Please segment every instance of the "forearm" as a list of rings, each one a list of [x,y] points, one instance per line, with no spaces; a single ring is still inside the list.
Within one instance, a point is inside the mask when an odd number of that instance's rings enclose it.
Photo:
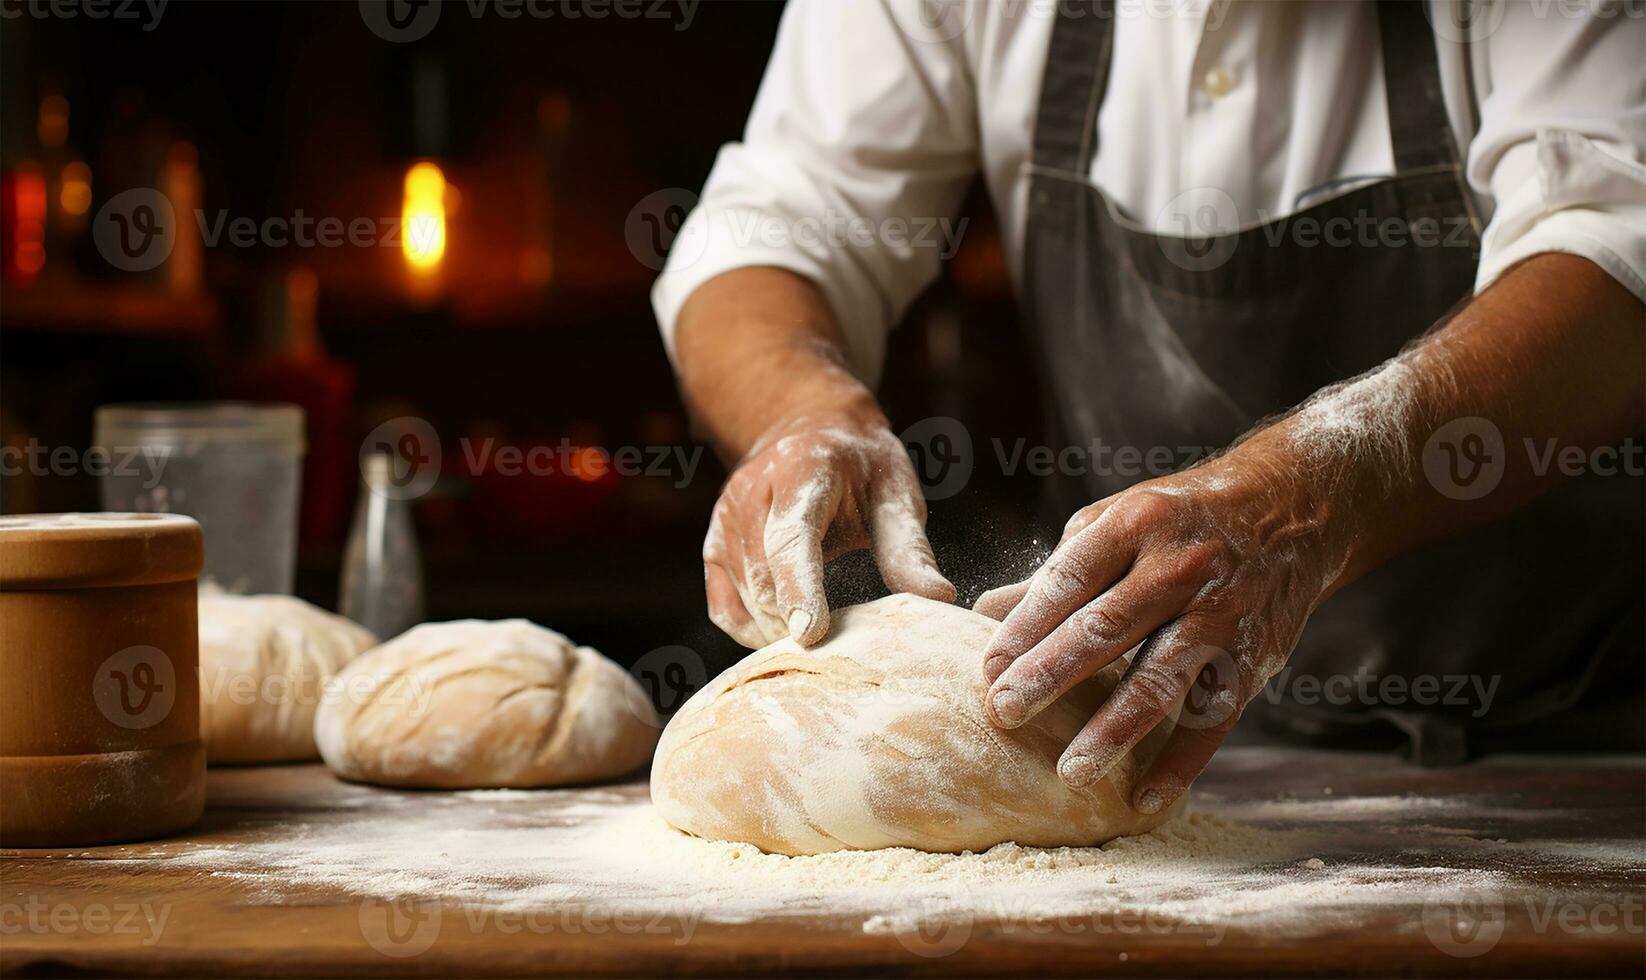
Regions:
[[[846,369],[842,333],[821,293],[811,282],[787,270],[770,267],[748,267],[729,271],[701,285],[681,309],[675,339],[676,356],[683,394],[695,423],[728,463],[743,458],[763,435],[782,422],[809,415],[843,414],[867,422],[884,422],[872,393]]]
[[[1340,588],[1384,561],[1460,529],[1493,520],[1523,505],[1563,478],[1560,467],[1549,465],[1549,449],[1605,447],[1641,430],[1646,393],[1646,323],[1641,302],[1592,263],[1570,255],[1545,254],[1524,262],[1444,324],[1367,378],[1322,393],[1298,411],[1246,439],[1231,455],[1295,475],[1302,487],[1304,522],[1314,521],[1333,538],[1343,560],[1328,590]],[[1450,474],[1469,475],[1482,464],[1489,468],[1478,478],[1490,481],[1501,465],[1501,478],[1487,491],[1485,483],[1459,488]]]

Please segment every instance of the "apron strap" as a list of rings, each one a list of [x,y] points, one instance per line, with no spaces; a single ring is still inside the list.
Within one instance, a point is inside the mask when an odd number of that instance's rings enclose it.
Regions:
[[[1435,168],[1453,169],[1461,166],[1443,96],[1435,36],[1423,13],[1427,0],[1380,0],[1377,7],[1392,150],[1396,174]]]
[[[1058,4],[1038,106],[1032,158],[1034,168],[1087,180],[1098,149],[1098,116],[1108,87],[1115,29],[1114,0],[1100,0],[1090,8],[1071,9],[1072,5]],[[1444,103],[1434,34],[1423,13],[1424,0],[1379,0],[1377,6],[1392,149],[1397,174],[1433,167],[1458,168],[1459,158]]]
[[[1032,162],[1037,169],[1057,171],[1083,182],[1089,181],[1090,168],[1097,151],[1097,118],[1107,87],[1112,53],[1115,11],[1112,0],[1100,0],[1092,10],[1074,11],[1059,3],[1051,37],[1037,113]]]

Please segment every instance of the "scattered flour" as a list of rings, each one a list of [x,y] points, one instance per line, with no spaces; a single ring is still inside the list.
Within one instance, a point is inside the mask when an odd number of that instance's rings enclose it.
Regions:
[[[1005,843],[982,853],[940,854],[894,849],[789,857],[764,853],[749,845],[699,840],[670,829],[657,817],[640,787],[559,791],[485,791],[444,795],[386,794],[380,813],[311,814],[309,822],[281,821],[260,841],[229,846],[190,845],[171,856],[178,863],[254,885],[272,903],[294,884],[330,887],[361,896],[404,897],[515,910],[597,908],[611,914],[666,916],[691,924],[857,917],[866,931],[910,936],[935,922],[1009,930],[1049,922],[1097,927],[1130,917],[1142,924],[1219,939],[1230,926],[1299,934],[1354,924],[1357,910],[1392,904],[1418,906],[1438,888],[1510,887],[1511,874],[1500,868],[1443,861],[1411,851],[1379,854],[1375,840],[1313,830],[1267,827],[1201,811],[1180,815],[1152,832],[1094,848],[1034,848]],[[1376,812],[1379,798],[1340,798],[1332,804]],[[1442,848],[1471,842],[1447,833],[1428,838]],[[1590,858],[1625,857],[1602,848]]]

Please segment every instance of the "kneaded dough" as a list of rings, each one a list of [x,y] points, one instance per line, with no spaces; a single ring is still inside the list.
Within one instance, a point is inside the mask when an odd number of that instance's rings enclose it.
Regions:
[[[1143,815],[1129,806],[1134,780],[1165,738],[1169,722],[1151,734],[1105,778],[1079,791],[1065,786],[1056,773],[1057,758],[1116,683],[1124,665],[1115,663],[1016,730],[998,730],[985,717],[982,654],[998,623],[970,610],[910,595],[896,595],[834,612],[830,635],[808,650],[786,638],[761,649],[717,678],[682,706],[663,734],[652,770],[651,794],[656,810],[672,826],[699,837],[752,843],[764,851],[795,856],[849,849],[907,847],[936,852],[980,851],[1008,840],[1035,846],[1082,846],[1149,830],[1172,814]]]
[[[646,762],[662,727],[643,688],[626,671],[591,648],[578,646],[558,633],[519,619],[503,621],[471,620],[420,625],[360,657],[335,679],[315,723],[315,737],[325,763],[343,778],[385,785],[436,788],[538,787],[603,780],[622,776]]]
[[[198,602],[201,729],[209,763],[228,764],[308,760],[317,756],[312,727],[327,682],[352,659],[378,642],[373,634],[349,620],[293,597],[281,595],[239,595],[203,590]]]

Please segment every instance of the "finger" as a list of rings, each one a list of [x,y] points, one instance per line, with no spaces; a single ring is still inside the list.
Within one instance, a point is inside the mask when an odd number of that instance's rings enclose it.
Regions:
[[[1027,593],[1005,619],[984,653],[984,677],[997,678],[1013,661],[1047,637],[1060,623],[1100,594],[1121,577],[1136,555],[1135,539],[1131,534],[1110,533],[1105,522],[1093,522],[1056,549],[1046,563],[1030,578]]]
[[[763,534],[764,560],[775,589],[776,604],[789,636],[804,647],[820,641],[830,628],[824,581],[823,538],[838,504],[839,486],[837,481],[821,476],[803,487],[797,495],[768,516]]]
[[[1130,750],[1181,704],[1203,668],[1228,646],[1228,638],[1193,619],[1180,619],[1158,631],[1137,653],[1115,689],[1071,743],[1059,761],[1058,770],[1067,785],[1078,788],[1102,778]]]
[[[711,621],[740,644],[751,649],[757,649],[765,645],[766,641],[759,627],[745,606],[730,571],[718,563],[705,562],[705,588]]]
[[[1059,544],[1066,542],[1092,524],[1106,509],[1114,498],[1110,497],[1077,510],[1066,523],[1060,538]]]
[[[1215,724],[1208,727],[1186,727],[1180,723],[1169,736],[1166,744],[1143,777],[1139,779],[1133,798],[1133,808],[1145,814],[1153,814],[1173,805],[1204,770],[1241,715],[1239,706],[1221,714]],[[1208,665],[1202,672],[1202,677],[1214,667]]]
[[[1136,566],[1117,584],[1069,617],[1044,640],[1010,663],[1008,668],[994,680],[987,701],[989,717],[1001,728],[1019,727],[1079,683],[1132,649],[1165,623],[1179,615],[1205,582],[1205,570],[1173,558],[1156,557]]]
[[[1002,622],[1022,599],[1029,589],[1029,581],[1025,580],[985,592],[974,604],[973,611]],[[1002,671],[1009,662],[1002,660],[1000,663]],[[998,675],[987,678],[991,684]]]
[[[919,486],[911,474],[885,476],[871,486],[870,511],[874,552],[883,580],[890,592],[905,592],[948,603],[955,600],[957,593],[955,588],[939,569],[924,528],[923,507]]]

